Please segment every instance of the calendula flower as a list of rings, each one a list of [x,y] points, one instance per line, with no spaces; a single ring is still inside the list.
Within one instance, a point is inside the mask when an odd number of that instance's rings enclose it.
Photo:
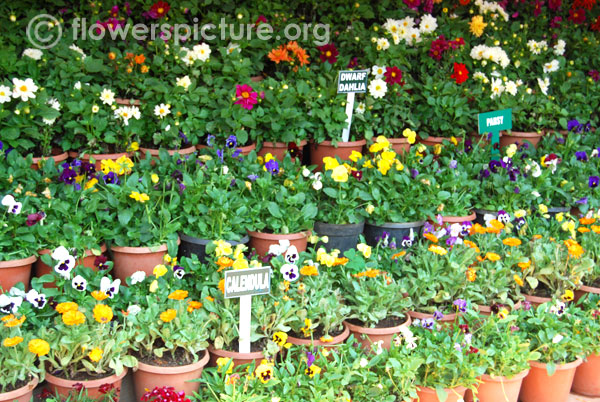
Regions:
[[[319,274],[318,268],[314,265],[304,265],[300,270],[300,274],[304,276],[318,276]]]
[[[99,362],[102,358],[103,354],[103,350],[99,348],[94,348],[89,352],[88,356],[91,361],[95,362]]]
[[[438,243],[439,240],[438,239],[433,233],[424,233],[423,236],[430,241],[434,243]]]
[[[160,318],[163,322],[167,323],[171,321],[176,318],[177,312],[176,310],[172,309],[168,309],[160,314]]]
[[[531,265],[531,261],[529,260],[525,262],[520,262],[517,264],[521,269],[523,271],[530,267]]]
[[[69,310],[71,311],[66,311],[62,316],[62,320],[65,325],[72,326],[76,326],[84,323],[85,321],[85,315],[81,312],[77,310]]]
[[[480,251],[480,250],[478,246],[473,242],[465,239],[464,241],[463,239],[463,244],[468,247],[474,249],[478,254]]]
[[[104,292],[97,290],[93,291],[92,290],[91,294],[94,299],[98,301],[102,301],[108,298],[108,296]]]
[[[2,319],[3,324],[4,322],[4,327],[10,328],[15,327],[21,326],[26,319],[26,317],[27,316],[23,315],[19,318],[17,318],[12,314],[5,316]]]
[[[485,258],[493,262],[498,261],[502,258],[497,254],[492,252],[488,252],[487,254],[486,252]]]
[[[49,353],[50,349],[50,345],[45,340],[39,339],[32,339],[28,344],[28,350],[32,353],[36,354],[39,357],[43,356]]]
[[[203,305],[201,302],[197,301],[189,300],[188,302],[188,306],[187,311],[191,313],[192,312],[196,310],[201,308]]]
[[[176,300],[180,301],[183,300],[188,297],[188,291],[182,290],[176,290],[169,294],[168,299]]]
[[[508,246],[513,247],[518,246],[522,244],[521,240],[517,238],[507,238],[503,240],[503,244]]]
[[[467,279],[469,282],[473,282],[475,281],[477,276],[476,271],[475,269],[470,267],[470,268],[467,269],[466,274]]]
[[[93,308],[93,313],[95,320],[99,323],[105,324],[109,322],[113,319],[113,313],[112,308],[108,306],[103,304],[98,304]]]
[[[428,251],[429,251],[442,256],[447,254],[447,249],[443,248],[443,247],[432,244],[431,244],[428,249]]]
[[[64,302],[57,305],[56,305],[55,309],[59,314],[63,314],[69,311],[77,311],[78,309],[78,304],[74,302]]]
[[[9,338],[5,338],[2,343],[4,347],[13,347],[19,344],[23,341],[23,338],[19,336],[14,336],[16,337]]]
[[[520,286],[522,287],[524,284],[524,282],[523,281],[519,275],[515,274],[513,277],[514,281]]]

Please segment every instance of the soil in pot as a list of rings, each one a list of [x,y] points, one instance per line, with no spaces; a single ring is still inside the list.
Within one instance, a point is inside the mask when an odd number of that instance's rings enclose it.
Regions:
[[[346,321],[350,331],[359,342],[361,342],[362,348],[369,351],[372,349],[371,344],[377,342],[382,342],[381,346],[386,349],[390,348],[392,340],[400,331],[400,327],[409,326],[411,322],[411,316],[407,315],[403,318],[392,316],[380,321],[374,328],[365,327],[361,321],[355,319],[351,319]]]
[[[348,250],[356,247],[359,235],[363,233],[364,223],[354,224],[331,224],[320,222],[315,222],[314,227],[314,231],[319,237],[326,236],[328,237],[328,243],[319,243],[315,248],[323,247],[328,251],[335,249],[339,250],[342,254]]]
[[[581,364],[582,360],[578,359],[575,361],[567,364],[557,365],[555,373],[550,377],[547,372],[546,364],[535,362],[530,362],[530,371],[523,381],[520,396],[521,402],[566,402],[572,385],[576,369]]]
[[[346,326],[344,326],[340,329],[330,331],[329,335],[334,339],[330,342],[324,342],[320,340],[325,334],[321,326],[319,326],[313,330],[312,337],[305,337],[303,333],[289,332],[288,335],[288,342],[294,345],[304,345],[327,346],[332,346],[341,343],[347,339],[350,334],[350,332]]]
[[[63,152],[61,149],[53,148],[50,156],[33,157],[32,161],[31,168],[35,170],[38,170],[43,167],[47,159],[52,158],[55,165],[58,165],[66,160],[69,156],[67,152]]]
[[[524,296],[527,302],[534,306],[537,306],[544,303],[548,302],[552,300],[552,292],[547,286],[542,283],[540,283],[536,289],[532,289],[527,286],[523,289],[525,293],[524,292]]]

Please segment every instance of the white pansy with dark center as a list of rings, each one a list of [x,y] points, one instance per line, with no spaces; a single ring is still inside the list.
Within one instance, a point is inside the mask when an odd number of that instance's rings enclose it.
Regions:
[[[72,285],[73,289],[78,290],[76,291],[82,292],[87,290],[87,280],[83,277],[80,275],[78,275],[74,277],[72,281]]]
[[[45,306],[47,301],[46,296],[45,294],[41,293],[34,289],[32,289],[27,292],[26,296],[26,300],[30,303],[36,308],[40,309],[44,307]]]
[[[276,244],[269,245],[269,249],[268,254],[270,254],[274,256],[278,256],[284,254],[290,246],[290,241],[286,239],[282,240],[278,240],[280,241]]]
[[[180,279],[181,279],[185,276],[185,272],[184,268],[178,265],[175,265],[173,268],[173,274],[175,278]]]
[[[57,263],[54,267],[54,270],[60,275],[66,279],[70,279],[70,274],[72,270],[75,266],[75,259],[70,253],[64,246],[60,246],[52,252],[51,256],[53,260],[57,261]]]
[[[281,267],[280,271],[283,276],[284,280],[288,281],[289,282],[295,282],[299,277],[299,270],[297,266],[292,264],[285,264]]]
[[[100,286],[100,290],[104,293],[110,298],[112,299],[119,291],[120,283],[121,283],[120,279],[117,279],[113,281],[108,277],[104,277],[101,279]]]
[[[285,258],[284,256],[285,261],[289,264],[296,264],[296,263],[299,259],[299,255],[296,246],[293,245],[289,247],[285,253]]]
[[[0,312],[7,314],[16,313],[21,305],[23,301],[23,297],[19,296],[12,296],[5,294],[0,294]]]
[[[12,195],[7,195],[2,198],[1,204],[6,207],[7,207],[8,213],[16,214],[20,214],[22,207],[22,203],[21,202],[17,202]]]

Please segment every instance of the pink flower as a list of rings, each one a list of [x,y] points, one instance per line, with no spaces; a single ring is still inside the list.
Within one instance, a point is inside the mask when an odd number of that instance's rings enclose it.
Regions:
[[[550,27],[553,28],[559,28],[562,21],[562,17],[558,16],[555,16],[550,23]]]
[[[253,90],[251,86],[246,84],[242,85],[236,85],[236,95],[237,99],[233,104],[238,104],[243,108],[248,110],[252,110],[253,106],[258,103],[258,94]]]

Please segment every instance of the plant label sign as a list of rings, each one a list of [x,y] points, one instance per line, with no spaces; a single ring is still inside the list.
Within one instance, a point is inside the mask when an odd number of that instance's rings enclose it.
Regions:
[[[348,126],[342,130],[342,141],[346,143],[349,139],[349,137],[355,98],[355,93],[366,93],[367,89],[369,70],[362,70],[350,71],[347,70],[343,71],[339,71],[337,83],[337,94],[347,94],[346,109],[347,120]]]
[[[258,268],[252,268],[226,271],[224,281],[224,298],[240,298],[239,340],[239,353],[250,353],[251,349],[251,314],[252,296],[261,295],[270,293],[271,279],[271,267],[260,267]]]
[[[492,153],[492,159],[497,160],[500,158],[499,139],[500,131],[512,129],[512,109],[504,109],[502,110],[494,111],[478,114],[478,130],[479,134],[484,134],[491,133]]]

